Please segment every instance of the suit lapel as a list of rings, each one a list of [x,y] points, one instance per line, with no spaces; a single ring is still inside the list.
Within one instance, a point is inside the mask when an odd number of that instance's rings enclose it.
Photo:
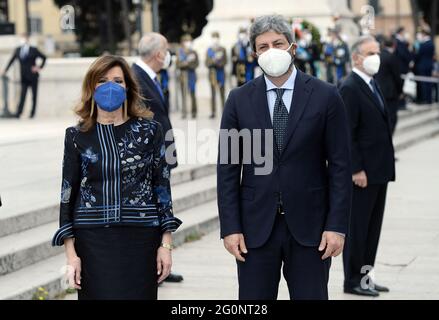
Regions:
[[[363,79],[354,72],[352,73],[353,75],[355,80],[360,87],[361,90],[369,97],[371,101],[375,106],[376,111],[377,111],[383,116],[385,116],[381,110],[380,106],[376,105],[378,104],[377,98],[374,95],[372,91],[368,85],[367,85]],[[380,93],[382,97],[384,96]],[[384,100],[383,101],[385,104]]]
[[[255,79],[254,84],[253,93],[251,98],[252,100],[252,105],[255,106],[255,112],[263,130],[266,129],[273,129],[272,123],[269,111],[266,88],[266,84],[263,76],[258,77],[260,78]]]
[[[144,81],[148,90],[152,95],[154,99],[154,100],[158,101],[161,106],[163,106],[165,112],[167,107],[164,101],[161,97],[159,92],[157,90],[155,85],[153,81],[147,73],[140,67],[136,64],[134,64],[134,69],[135,67],[137,71],[140,76],[140,79]],[[149,97],[144,97],[145,100]]]
[[[260,124],[260,126],[263,131],[267,129],[272,130],[273,134],[273,153],[276,158],[279,158],[279,154],[278,149],[276,146],[276,140],[274,136],[273,127],[272,121],[270,115],[267,94],[267,90],[265,80],[263,75],[253,81],[253,90],[251,96],[252,106],[255,106],[255,114]]]
[[[297,75],[295,81],[293,96],[290,109],[287,130],[285,139],[284,150],[286,149],[290,140],[293,135],[302,116],[308,103],[312,90],[308,85],[308,83],[312,78],[298,70],[297,71]]]

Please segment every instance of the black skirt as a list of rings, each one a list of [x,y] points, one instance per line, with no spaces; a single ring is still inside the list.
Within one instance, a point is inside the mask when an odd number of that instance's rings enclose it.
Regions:
[[[161,239],[161,232],[159,228],[151,227],[106,227],[102,228],[75,229],[75,247],[77,254],[81,260],[82,267],[81,276],[81,290],[78,290],[78,300],[157,300],[158,281],[156,258]]]

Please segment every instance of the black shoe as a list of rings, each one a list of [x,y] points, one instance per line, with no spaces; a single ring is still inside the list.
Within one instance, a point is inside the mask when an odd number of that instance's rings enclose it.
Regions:
[[[388,287],[382,286],[379,285],[374,283],[373,289],[378,292],[388,292],[390,291]]]
[[[344,288],[344,293],[352,294],[356,295],[373,297],[377,297],[379,296],[379,292],[373,289],[368,288],[366,289],[361,288],[361,286],[355,286],[357,287],[349,288]]]
[[[168,277],[163,281],[168,282],[175,282],[173,283],[182,282],[183,280],[183,276],[178,274],[170,273]]]
[[[210,119],[214,119],[216,116],[213,114],[212,113],[209,117]]]

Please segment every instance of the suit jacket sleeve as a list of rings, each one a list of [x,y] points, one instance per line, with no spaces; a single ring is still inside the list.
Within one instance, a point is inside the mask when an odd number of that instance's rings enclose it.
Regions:
[[[236,110],[234,91],[232,91],[226,101],[221,123],[217,170],[217,188],[219,216],[220,220],[221,239],[228,235],[242,232],[239,204],[240,194],[240,180],[242,165],[241,157],[237,163],[232,163],[232,152],[238,152],[238,150],[232,150],[232,145],[227,137],[229,130],[235,129],[239,131],[239,125]],[[240,158],[242,146],[240,140],[239,152]]]
[[[400,66],[397,60],[393,58],[395,57],[392,54],[390,61],[390,67],[393,80],[395,84],[397,90],[397,94],[400,95],[403,93],[403,85],[404,83],[402,78],[401,77],[401,73]]]
[[[37,54],[37,56],[41,58],[42,60],[42,62],[40,68],[43,68],[45,66],[46,60],[46,56],[37,49],[36,48]]]
[[[358,138],[358,134],[360,118],[360,108],[358,102],[358,98],[352,90],[345,86],[341,86],[340,93],[342,98],[348,114],[348,123],[350,123],[351,139],[351,145],[352,167],[352,174],[354,174],[364,170],[363,159],[361,154],[360,149]]]
[[[17,60],[18,56],[19,49],[17,49],[15,50],[13,55],[9,61],[5,70],[5,72],[7,72],[15,60],[16,58]]]
[[[62,183],[61,198],[59,216],[59,228],[53,237],[52,242],[52,246],[62,246],[64,243],[64,239],[74,237],[73,228],[74,210],[76,199],[78,195],[80,187],[81,163],[79,152],[76,149],[74,140],[76,129],[72,128],[67,128],[66,131],[64,143],[64,151],[62,171]]]
[[[327,111],[326,119],[325,148],[328,164],[329,186],[329,210],[326,221],[325,231],[332,231],[340,233],[347,234],[349,216],[350,212],[352,191],[351,157],[349,131],[348,121],[345,107],[343,101],[334,87],[333,97]]]

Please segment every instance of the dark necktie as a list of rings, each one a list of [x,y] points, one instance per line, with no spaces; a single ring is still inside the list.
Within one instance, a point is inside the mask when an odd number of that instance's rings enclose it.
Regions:
[[[285,91],[285,89],[275,89],[277,96],[275,103],[273,117],[273,125],[274,135],[279,153],[281,155],[284,145],[284,140],[287,127],[288,123],[288,111],[284,103],[282,98]]]
[[[154,81],[155,85],[163,101],[165,100],[164,98],[164,94],[162,90],[161,85],[156,76],[154,79]]]
[[[375,97],[376,98],[380,108],[380,111],[384,113],[384,102],[382,97],[379,91],[376,81],[373,78],[370,82],[371,85],[373,90],[372,90]]]

